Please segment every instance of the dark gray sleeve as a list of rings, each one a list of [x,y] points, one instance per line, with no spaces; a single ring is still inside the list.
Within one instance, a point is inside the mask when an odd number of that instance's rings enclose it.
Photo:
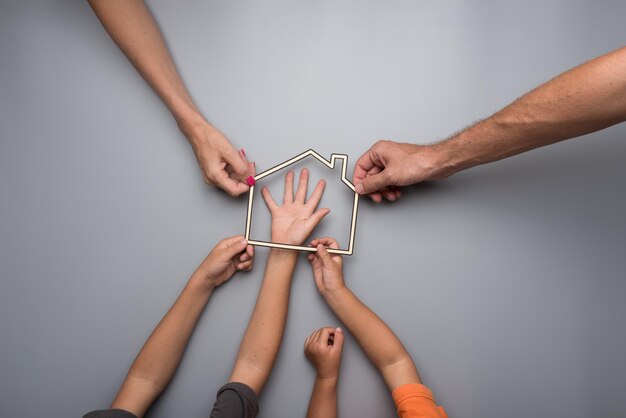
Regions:
[[[119,409],[109,409],[107,410],[98,410],[90,412],[84,415],[83,418],[137,418],[135,415],[127,411]]]
[[[219,389],[216,401],[210,415],[210,418],[255,418],[259,411],[258,399],[256,393],[248,386],[242,383],[236,382],[230,382]]]

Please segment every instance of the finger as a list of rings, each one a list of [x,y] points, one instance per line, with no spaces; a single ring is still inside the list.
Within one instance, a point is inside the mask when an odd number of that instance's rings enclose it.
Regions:
[[[235,151],[235,149],[231,146],[230,148],[222,152],[224,160],[232,169],[235,175],[236,179],[245,184],[248,184],[249,179],[253,174],[250,168],[246,157],[242,156],[240,152]]]
[[[223,241],[219,244],[223,244],[220,249],[225,258],[231,259],[241,253],[245,249],[248,244],[246,239],[241,236],[236,236],[238,237],[233,237]]]
[[[317,249],[317,253],[323,265],[326,266],[333,262],[332,261],[330,253],[329,254],[327,250],[322,244],[318,244]]]
[[[246,249],[247,254],[251,257],[249,258],[254,258],[254,251],[255,253],[254,246],[252,245],[248,245]]]
[[[245,153],[245,150],[243,148],[238,151],[238,152],[242,160],[247,164],[249,164],[247,157]],[[249,166],[248,166],[249,168],[251,167]]]
[[[334,249],[338,249],[339,247],[338,243],[334,238],[330,237],[324,237],[315,241],[318,241],[318,244],[322,244],[325,247],[329,247]]]
[[[242,263],[247,261],[250,260],[250,257],[247,252],[244,252],[239,258],[239,262],[241,262]]]
[[[326,208],[322,208],[313,213],[306,221],[309,227],[312,229],[327,215],[330,213],[330,209]]]
[[[359,158],[355,164],[355,169],[353,177],[353,181],[355,184],[364,180],[373,168],[383,166],[382,161],[381,163],[376,154],[375,149],[378,145],[378,143],[376,143],[367,151]]]
[[[263,187],[261,191],[261,193],[268,208],[271,211],[275,210],[278,206],[272,197],[268,188],[267,187]]]
[[[317,343],[321,329],[317,329],[314,333],[311,338],[311,343],[313,344],[317,344]]]
[[[304,204],[306,197],[308,188],[309,172],[306,168],[303,168],[300,175],[299,182],[295,198],[295,201]]]
[[[214,172],[212,180],[214,184],[224,190],[225,192],[234,197],[241,195],[249,190],[248,184],[242,182],[237,180],[230,177],[225,169],[221,169],[218,171]]]
[[[241,262],[236,265],[237,269],[241,271],[248,271],[252,269],[253,265],[253,260],[249,260],[245,262]]]
[[[343,330],[339,327],[337,327],[334,332],[334,336],[333,349],[341,351],[343,347],[344,339],[344,335]]]
[[[309,199],[306,203],[307,205],[313,207],[311,208],[316,208],[320,201],[324,192],[326,183],[325,180],[320,180],[317,184],[314,190]]]
[[[307,256],[307,259],[311,262],[315,259],[315,255],[311,253],[310,252]]]
[[[293,171],[289,171],[286,176],[285,179],[284,198],[283,202],[286,203],[292,203],[293,201],[293,183],[294,175]]]
[[[241,240],[245,240],[245,237],[242,235],[236,235],[234,236],[222,239],[216,246],[216,248],[220,249],[224,249],[238,244]]]
[[[335,328],[325,327],[326,328],[322,328],[319,337],[318,342],[319,344],[328,345],[328,340],[329,340],[332,333],[334,333]]]
[[[359,183],[355,185],[356,192],[362,195],[376,192],[382,189],[390,184],[389,174],[389,170],[384,170],[379,173],[373,175],[369,175]]]
[[[381,192],[382,196],[386,199],[390,201],[394,201],[397,199],[396,194],[396,193],[388,188],[381,190]]]

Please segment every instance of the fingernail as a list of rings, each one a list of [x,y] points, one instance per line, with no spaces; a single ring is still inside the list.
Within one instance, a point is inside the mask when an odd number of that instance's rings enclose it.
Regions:
[[[337,332],[341,333],[342,331],[342,330],[339,326],[337,329],[336,327],[336,332]]]
[[[241,245],[247,245],[247,240],[243,239],[241,242]]]
[[[355,186],[355,189],[358,194],[362,194],[364,192],[364,188],[362,184],[361,185],[360,183]]]
[[[243,148],[240,150],[243,156],[245,157],[246,155],[245,151]]]
[[[255,180],[253,176],[249,176],[248,178],[247,176],[246,183],[250,186],[254,186],[255,184]]]

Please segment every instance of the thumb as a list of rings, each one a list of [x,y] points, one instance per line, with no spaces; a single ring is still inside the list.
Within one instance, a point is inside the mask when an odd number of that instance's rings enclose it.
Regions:
[[[368,176],[360,183],[355,186],[356,192],[360,194],[369,194],[380,190],[389,185],[389,176],[387,171],[383,169],[380,173]]]
[[[318,244],[317,248],[317,252],[324,266],[328,266],[332,261],[330,253],[327,250],[322,244]]]
[[[340,329],[339,327],[335,329],[333,347],[338,350],[341,351],[343,346],[344,340],[344,334],[341,328]]]
[[[246,249],[248,243],[246,239],[241,237],[233,237],[233,238],[224,242],[224,245],[221,250],[222,254],[225,258],[230,259],[234,257],[239,254]]]
[[[253,176],[253,171],[247,161],[238,153],[233,149],[232,149],[224,154],[224,159],[232,168],[235,174],[237,179],[244,183],[248,183],[248,178]]]

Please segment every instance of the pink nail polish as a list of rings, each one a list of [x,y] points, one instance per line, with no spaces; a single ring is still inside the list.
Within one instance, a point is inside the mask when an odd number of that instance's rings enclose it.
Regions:
[[[242,147],[241,152],[244,157],[246,156],[246,155],[245,151]]]
[[[253,186],[255,185],[255,181],[254,177],[250,176],[246,179],[246,181],[249,186]]]

